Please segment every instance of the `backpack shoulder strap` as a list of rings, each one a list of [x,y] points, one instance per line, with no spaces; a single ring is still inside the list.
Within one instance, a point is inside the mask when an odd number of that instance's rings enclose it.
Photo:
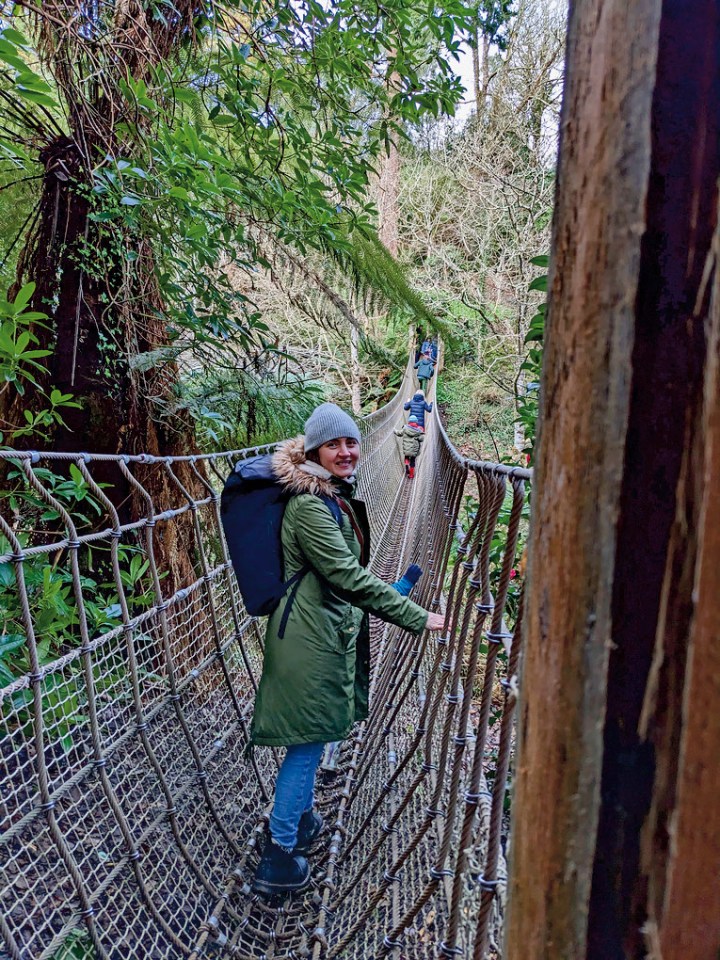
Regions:
[[[320,495],[320,499],[324,502],[334,517],[341,529],[343,524],[342,514],[346,515],[350,524],[361,547],[361,554],[364,554],[365,544],[365,538],[354,514],[351,507],[346,504],[344,500],[324,495]]]
[[[342,527],[343,522],[341,506],[337,499],[328,495],[320,494],[319,499],[327,506],[339,527]]]

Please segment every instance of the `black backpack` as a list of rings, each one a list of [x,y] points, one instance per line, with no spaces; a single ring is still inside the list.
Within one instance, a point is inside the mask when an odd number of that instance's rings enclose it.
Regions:
[[[287,582],[283,578],[283,563],[281,539],[282,522],[286,506],[291,496],[279,482],[272,469],[272,454],[252,457],[238,462],[226,482],[221,497],[221,517],[232,563],[247,612],[253,616],[271,615],[289,587],[299,582],[309,570],[309,566],[302,567]],[[337,501],[330,497],[322,497],[338,524],[342,528],[342,513]]]

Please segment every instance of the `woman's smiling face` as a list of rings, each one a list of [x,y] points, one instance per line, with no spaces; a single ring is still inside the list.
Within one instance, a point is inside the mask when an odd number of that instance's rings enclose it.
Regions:
[[[353,475],[360,455],[360,445],[356,439],[351,437],[331,439],[318,448],[319,464],[339,479],[346,479]]]

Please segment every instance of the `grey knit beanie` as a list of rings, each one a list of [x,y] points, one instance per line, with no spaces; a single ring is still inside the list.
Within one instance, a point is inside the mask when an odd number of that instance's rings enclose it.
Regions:
[[[305,452],[315,450],[330,440],[342,437],[351,437],[361,442],[361,435],[359,429],[351,417],[335,404],[331,403],[323,403],[317,407],[306,421],[304,431],[305,435],[304,446]]]

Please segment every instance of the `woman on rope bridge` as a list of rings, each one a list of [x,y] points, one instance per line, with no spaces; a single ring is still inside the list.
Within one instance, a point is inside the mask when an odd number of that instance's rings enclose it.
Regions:
[[[403,579],[396,590],[366,570],[370,552],[369,526],[364,503],[354,498],[355,471],[360,455],[361,437],[355,422],[335,404],[323,403],[309,416],[304,435],[281,444],[273,458],[273,470],[290,495],[282,522],[282,547],[286,578],[306,569],[307,573],[296,580],[270,618],[266,634],[263,667],[252,724],[252,744],[287,747],[276,783],[269,837],[256,872],[253,890],[270,895],[303,889],[310,881],[310,868],[306,857],[323,826],[322,816],[313,808],[315,776],[326,743],[346,739],[354,723],[367,718],[369,685],[369,612],[414,633],[443,629],[444,616],[423,609],[404,596]],[[323,498],[331,499],[340,507],[339,521]]]

